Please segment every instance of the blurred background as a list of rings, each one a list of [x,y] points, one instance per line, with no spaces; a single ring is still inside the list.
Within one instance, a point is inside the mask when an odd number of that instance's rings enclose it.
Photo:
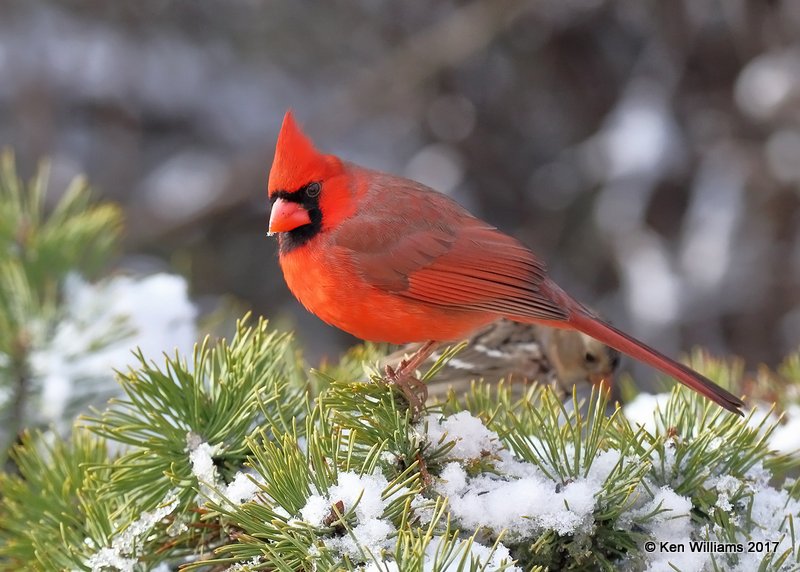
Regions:
[[[182,273],[201,313],[211,311],[225,295],[296,330],[311,362],[334,357],[355,341],[306,313],[286,290],[277,262],[276,242],[266,237],[266,181],[280,120],[289,106],[319,147],[349,160],[417,179],[451,195],[478,215],[519,238],[542,256],[559,284],[617,324],[674,356],[699,344],[718,354],[739,353],[751,368],[763,361],[773,366],[800,341],[800,2],[686,0],[677,2],[576,0],[393,2],[378,0],[311,2],[292,0],[169,1],[5,0],[0,4],[0,145],[14,147],[22,174],[32,174],[40,157],[52,157],[51,201],[75,174],[85,172],[101,197],[124,205],[127,232],[118,270],[145,273],[168,271]]]

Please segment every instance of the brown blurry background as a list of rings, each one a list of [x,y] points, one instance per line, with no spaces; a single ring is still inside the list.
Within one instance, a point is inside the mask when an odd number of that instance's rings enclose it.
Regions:
[[[200,309],[212,308],[227,293],[257,312],[296,326],[311,361],[336,354],[354,341],[307,314],[287,291],[277,266],[275,241],[266,237],[266,180],[279,121],[290,105],[320,148],[361,164],[413,177],[455,197],[470,209],[535,248],[560,284],[622,327],[674,355],[700,344],[719,354],[731,352],[745,356],[749,366],[776,362],[800,342],[800,2],[687,0],[673,2],[578,0],[436,2],[252,0],[206,1],[0,0],[0,144],[14,147],[23,172],[30,173],[40,156],[53,158],[52,189],[59,190],[77,172],[86,172],[101,196],[125,205],[128,236],[119,268],[144,272],[168,268],[186,275]]]

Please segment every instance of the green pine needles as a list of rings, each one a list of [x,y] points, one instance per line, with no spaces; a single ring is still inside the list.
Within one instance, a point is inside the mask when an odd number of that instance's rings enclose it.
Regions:
[[[39,398],[41,389],[34,378],[31,365],[31,353],[49,338],[57,315],[63,283],[68,274],[77,272],[90,277],[106,264],[120,236],[122,219],[120,208],[109,204],[92,204],[86,179],[78,176],[54,203],[47,214],[45,207],[48,184],[48,166],[43,163],[29,182],[22,181],[16,171],[14,157],[9,150],[0,154],[0,428],[0,464],[5,462],[8,447],[22,429],[37,423],[31,402]]]
[[[90,204],[85,184],[78,180],[45,217],[43,173],[27,186],[17,179],[10,154],[0,160],[0,386],[8,440],[15,441],[0,477],[0,570],[123,572],[321,571],[434,572],[597,570],[800,570],[800,484],[800,455],[790,449],[797,440],[775,414],[758,406],[743,420],[680,387],[660,396],[632,396],[624,409],[611,403],[604,387],[564,401],[547,387],[534,386],[520,399],[506,387],[474,383],[468,395],[455,395],[419,413],[411,412],[402,395],[369,366],[380,358],[380,348],[366,345],[323,371],[307,372],[289,335],[273,331],[264,319],[242,318],[231,340],[206,338],[190,355],[137,355],[137,364],[117,373],[121,397],[79,419],[66,439],[41,426],[26,432],[25,402],[36,397],[30,350],[52,325],[66,276],[74,269],[86,275],[103,265],[120,233],[117,209]],[[800,355],[790,355],[777,376],[761,371],[747,392],[772,396],[784,412],[799,409]],[[692,366],[727,387],[740,387],[744,369],[738,360],[716,361],[697,353]],[[452,349],[423,377],[430,381],[459,348]]]
[[[0,477],[0,569],[15,570],[339,570],[638,570],[667,561],[681,569],[796,569],[800,563],[795,517],[800,509],[800,488],[782,476],[798,470],[797,458],[777,454],[768,446],[772,426],[751,416],[744,422],[678,387],[653,415],[654,430],[632,426],[619,408],[611,410],[604,391],[565,404],[547,388],[535,387],[515,402],[504,387],[493,390],[477,382],[465,400],[451,399],[414,419],[400,393],[376,378],[364,381],[326,379],[327,388],[314,398],[306,390],[289,337],[271,331],[265,321],[241,321],[233,340],[199,344],[191,362],[164,356],[162,365],[142,360],[139,368],[118,375],[127,397],[79,423],[70,441],[50,441],[43,436],[27,435],[12,453],[17,472]],[[762,542],[771,549],[758,552],[671,553],[644,549],[648,542],[713,542],[723,546]]]
[[[265,419],[282,430],[291,429],[293,421],[305,410],[305,401],[296,384],[297,366],[290,355],[289,336],[267,331],[265,321],[254,328],[239,327],[237,335],[230,343],[219,342],[212,347],[208,339],[198,346],[189,364],[179,356],[165,358],[163,368],[140,355],[141,368],[118,375],[127,398],[112,401],[108,410],[85,419],[90,431],[127,447],[117,462],[118,468],[107,485],[109,491],[136,495],[144,506],[151,507],[161,501],[176,483],[192,481],[192,466],[186,451],[195,449],[203,443],[213,451],[215,466],[225,478],[240,468],[250,450],[245,441]],[[179,489],[181,500],[194,496],[189,489]]]

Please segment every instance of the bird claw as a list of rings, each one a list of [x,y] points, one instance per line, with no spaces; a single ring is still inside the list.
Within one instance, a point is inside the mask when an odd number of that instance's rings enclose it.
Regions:
[[[428,392],[426,384],[406,370],[407,362],[403,360],[397,370],[388,365],[385,368],[386,377],[389,383],[397,387],[401,392],[408,403],[415,419],[424,408],[425,401],[427,400]]]

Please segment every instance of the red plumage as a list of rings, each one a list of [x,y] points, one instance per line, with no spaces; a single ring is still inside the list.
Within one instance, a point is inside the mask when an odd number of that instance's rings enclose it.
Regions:
[[[522,243],[475,217],[451,199],[414,181],[367,169],[318,152],[300,130],[289,111],[285,117],[269,179],[269,195],[273,203],[270,230],[279,230],[280,262],[288,287],[307,309],[325,321],[362,339],[395,343],[458,340],[500,317],[522,322],[579,330],[618,350],[655,367],[730,410],[741,414],[742,401],[706,378],[605,323],[547,278],[545,265]]]

